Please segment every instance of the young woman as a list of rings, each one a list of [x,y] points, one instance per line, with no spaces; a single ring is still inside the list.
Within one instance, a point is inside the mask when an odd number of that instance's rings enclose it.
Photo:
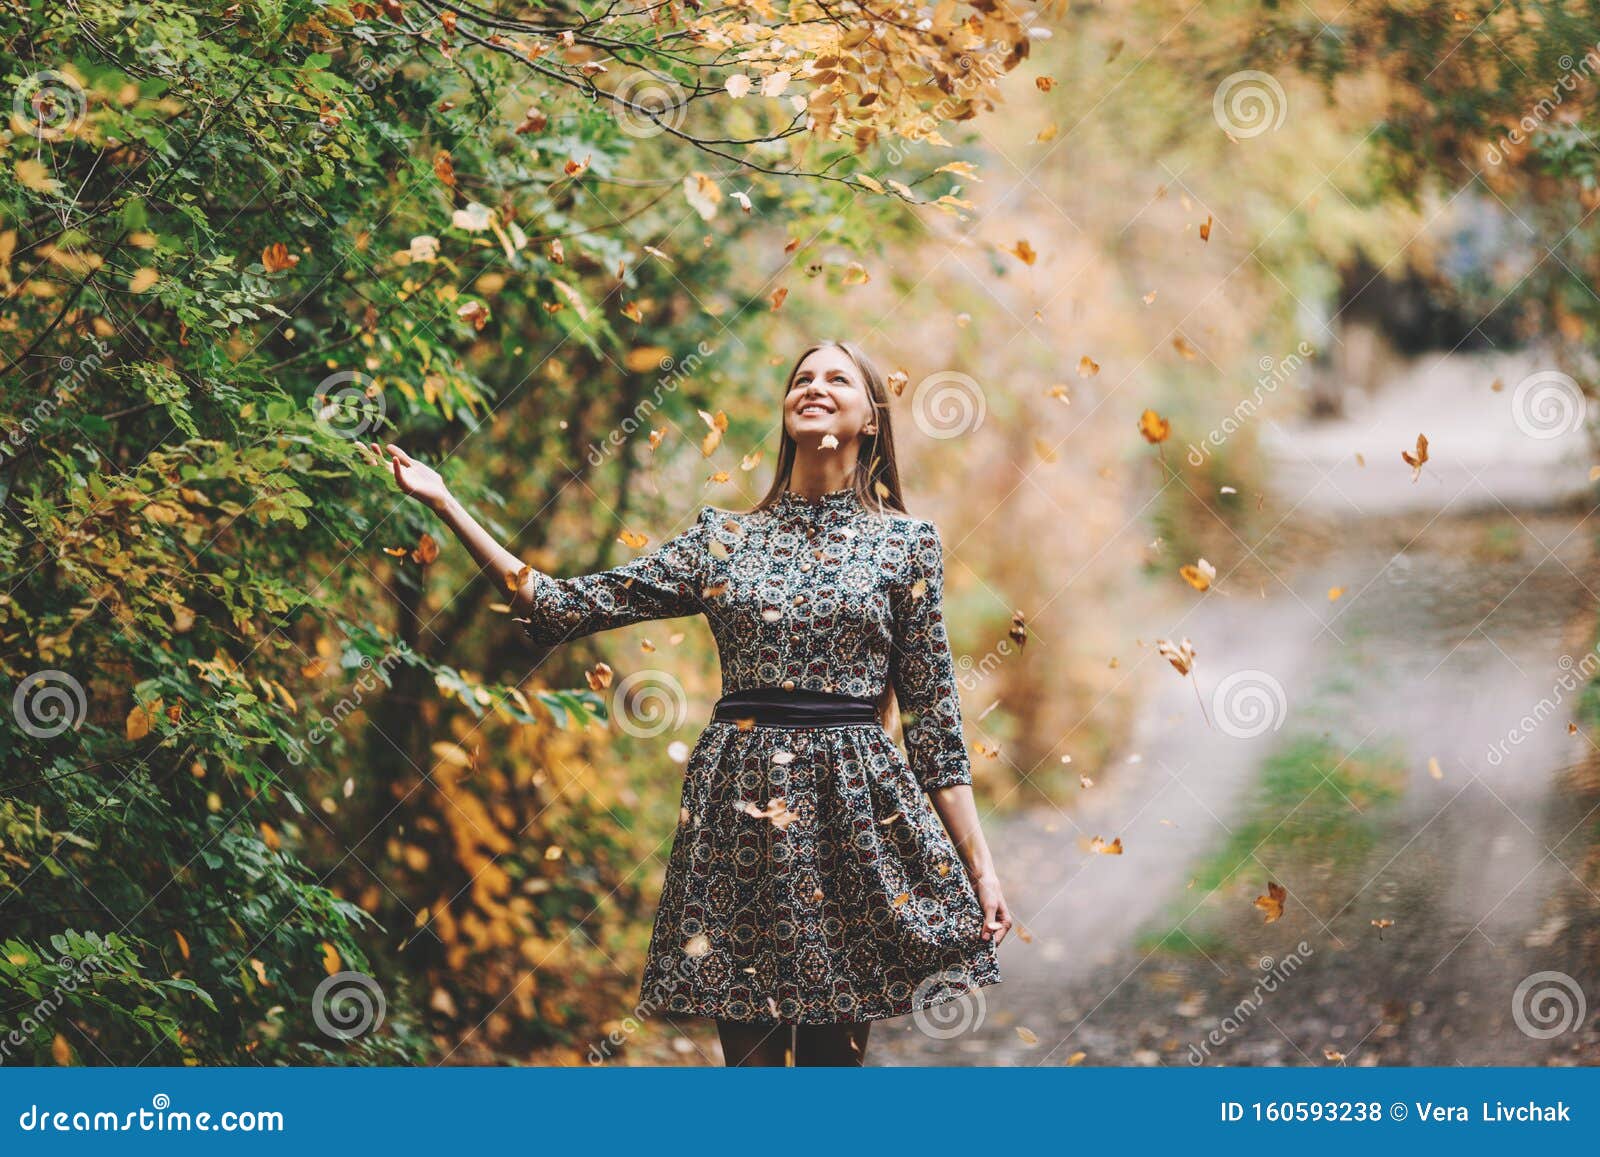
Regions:
[[[389,444],[389,463],[401,489],[436,511],[484,567],[500,578],[523,576],[512,607],[530,640],[549,647],[630,623],[704,613],[719,649],[724,693],[687,761],[676,833],[642,983],[641,1008],[716,1018],[727,1065],[861,1065],[871,1022],[954,1000],[1001,979],[994,951],[1012,925],[975,808],[956,681],[942,610],[943,548],[936,526],[904,512],[884,380],[855,344],[824,342],[804,351],[787,379],[776,478],[765,498],[747,513],[701,506],[691,526],[646,555],[608,571],[561,580],[531,569],[492,539],[448,491],[436,472]],[[889,733],[901,708],[906,756]]]

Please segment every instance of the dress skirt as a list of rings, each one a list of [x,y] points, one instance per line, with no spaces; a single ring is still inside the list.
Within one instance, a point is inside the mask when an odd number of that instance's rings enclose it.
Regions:
[[[696,1015],[736,1021],[811,1024],[864,1021],[898,1016],[954,1000],[1001,980],[993,944],[980,938],[984,915],[965,867],[930,802],[891,736],[877,721],[814,725],[815,713],[803,726],[714,719],[699,736],[686,765],[679,817],[641,987],[640,1011]]]

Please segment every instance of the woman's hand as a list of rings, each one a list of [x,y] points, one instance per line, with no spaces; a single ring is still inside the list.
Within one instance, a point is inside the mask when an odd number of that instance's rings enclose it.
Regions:
[[[1013,922],[1002,894],[998,877],[990,872],[976,877],[974,883],[978,899],[984,911],[985,922],[981,935],[981,939],[992,940],[995,945],[999,944],[1012,926]]]
[[[440,475],[430,467],[414,460],[396,445],[386,444],[385,448],[391,457],[394,476],[399,487],[404,493],[416,499],[436,511],[441,510],[450,497],[448,489]],[[375,442],[370,446],[382,462],[383,452]]]

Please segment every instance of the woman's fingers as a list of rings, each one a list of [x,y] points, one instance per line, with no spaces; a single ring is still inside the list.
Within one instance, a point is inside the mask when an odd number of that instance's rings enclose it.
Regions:
[[[997,907],[997,915],[999,926],[994,938],[994,943],[997,945],[1002,942],[1012,925],[1012,921],[1003,899]]]
[[[396,445],[392,444],[387,444],[387,448],[395,457],[397,461],[406,466],[412,466],[416,464],[403,449]]]

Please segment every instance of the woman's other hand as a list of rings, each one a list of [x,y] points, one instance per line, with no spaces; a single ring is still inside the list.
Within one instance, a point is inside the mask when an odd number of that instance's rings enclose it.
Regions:
[[[441,510],[450,497],[448,489],[440,475],[430,467],[413,459],[395,444],[387,444],[381,451],[377,443],[371,443],[371,449],[378,455],[381,463],[385,449],[388,453],[394,476],[399,487],[404,493],[436,511]]]
[[[984,913],[984,927],[981,934],[983,939],[992,941],[996,946],[1000,943],[1012,926],[1013,922],[1002,894],[998,877],[991,873],[978,876],[974,883],[977,896]]]

